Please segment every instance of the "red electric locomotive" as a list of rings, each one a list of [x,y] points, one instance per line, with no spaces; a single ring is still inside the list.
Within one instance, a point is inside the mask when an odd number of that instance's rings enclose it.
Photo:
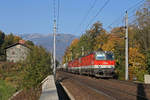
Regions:
[[[69,62],[68,63],[68,71],[74,73],[84,74],[93,75],[99,77],[114,77],[115,73],[114,71],[115,69],[115,65],[114,56],[112,52],[104,51],[98,51],[93,53],[92,53],[86,56],[81,57],[78,59],[73,60]]]

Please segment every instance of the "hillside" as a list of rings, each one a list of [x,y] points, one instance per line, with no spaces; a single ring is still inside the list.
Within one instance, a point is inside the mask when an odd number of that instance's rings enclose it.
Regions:
[[[36,33],[32,34],[22,34],[18,36],[20,36],[24,39],[26,40],[30,40],[33,41],[36,45],[40,45],[47,49],[48,50],[52,52],[53,50],[53,34],[43,34]],[[57,34],[56,37],[56,59],[60,61],[62,60],[62,56],[64,55],[64,52],[67,46],[69,46],[72,40],[76,38],[77,38],[79,37],[69,34]]]

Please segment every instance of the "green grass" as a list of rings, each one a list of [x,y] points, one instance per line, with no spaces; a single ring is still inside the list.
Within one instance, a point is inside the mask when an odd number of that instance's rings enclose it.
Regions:
[[[12,96],[16,89],[10,85],[5,82],[4,80],[0,80],[0,100],[7,100]]]

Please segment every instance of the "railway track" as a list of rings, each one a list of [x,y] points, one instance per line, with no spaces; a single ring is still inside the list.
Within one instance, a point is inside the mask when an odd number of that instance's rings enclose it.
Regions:
[[[150,90],[149,85],[145,85],[138,83],[128,82],[124,81],[112,80],[113,79],[108,80],[91,78],[91,77],[80,75],[76,75],[68,73],[62,72],[58,72],[58,73],[63,79],[67,79],[68,81],[72,81],[72,83],[75,83],[88,89],[89,90],[93,91],[98,94],[101,95],[103,95],[108,98],[106,99],[113,100],[150,100]]]

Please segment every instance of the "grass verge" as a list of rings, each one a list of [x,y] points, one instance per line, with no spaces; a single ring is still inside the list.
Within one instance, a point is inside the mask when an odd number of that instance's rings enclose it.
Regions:
[[[8,84],[3,80],[0,80],[0,100],[8,100],[13,94],[16,90],[15,88]]]

